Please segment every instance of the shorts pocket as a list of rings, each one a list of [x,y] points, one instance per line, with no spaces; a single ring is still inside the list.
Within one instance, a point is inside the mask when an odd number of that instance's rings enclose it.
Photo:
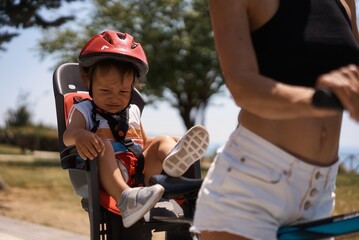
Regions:
[[[227,175],[227,169],[229,169],[230,168],[228,163],[225,158],[224,159],[221,153],[215,157],[214,161],[208,171],[206,175],[205,181],[209,181],[211,186],[221,187],[225,178]]]
[[[259,160],[252,158],[249,156],[245,155],[241,155],[240,157],[239,155],[239,161],[237,165],[235,167],[236,170],[250,177],[261,181],[266,183],[275,184],[279,183],[282,178],[283,174],[283,172],[279,169],[277,169],[269,165],[269,164]]]

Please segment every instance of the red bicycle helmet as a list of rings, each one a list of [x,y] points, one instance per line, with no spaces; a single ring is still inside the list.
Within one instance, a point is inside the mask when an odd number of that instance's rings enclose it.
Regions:
[[[129,34],[115,31],[111,30],[107,30],[99,34],[94,35],[86,44],[82,49],[79,56],[79,62],[80,66],[85,67],[89,67],[102,60],[108,59],[112,59],[129,62],[133,64],[137,68],[138,72],[140,78],[145,76],[149,69],[147,59],[144,51],[141,45],[135,42],[133,37]]]

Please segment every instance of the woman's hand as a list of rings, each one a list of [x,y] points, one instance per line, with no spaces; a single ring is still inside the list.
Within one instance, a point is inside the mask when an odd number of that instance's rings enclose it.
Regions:
[[[358,122],[359,122],[359,67],[355,65],[349,65],[344,67],[343,67],[325,74],[321,75],[318,79],[316,87],[319,88],[325,88],[334,93],[338,98],[344,107],[349,113],[351,118]]]

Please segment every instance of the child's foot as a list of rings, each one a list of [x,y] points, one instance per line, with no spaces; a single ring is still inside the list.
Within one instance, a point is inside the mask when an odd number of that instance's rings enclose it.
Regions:
[[[143,187],[129,188],[124,191],[121,195],[119,203],[117,205],[121,212],[124,227],[128,228],[139,220],[159,201],[163,194],[164,189],[161,185],[157,184],[149,187]]]
[[[203,126],[197,125],[187,131],[187,133],[181,138],[170,152],[163,162],[162,166],[164,171],[170,176],[177,177],[183,175],[191,165],[202,157],[205,153],[208,147],[209,143],[209,135],[206,129]]]

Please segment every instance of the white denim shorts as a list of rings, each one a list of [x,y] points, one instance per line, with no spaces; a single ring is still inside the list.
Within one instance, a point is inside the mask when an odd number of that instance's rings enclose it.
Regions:
[[[201,189],[198,197],[194,221],[191,231],[198,233],[202,231],[223,231],[253,239],[271,240],[276,238],[277,231],[280,226],[292,224],[330,216],[334,207],[335,193],[334,195],[336,177],[339,165],[339,161],[328,167],[317,166],[306,163],[291,155],[240,125],[232,134],[224,148],[219,149],[217,155],[208,172]]]

